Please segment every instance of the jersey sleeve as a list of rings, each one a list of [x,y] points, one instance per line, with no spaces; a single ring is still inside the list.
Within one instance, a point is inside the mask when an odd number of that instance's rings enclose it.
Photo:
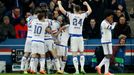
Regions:
[[[113,28],[114,30],[114,28],[116,24],[117,23],[108,24],[110,23],[103,22],[102,25],[104,28],[112,30]]]
[[[53,34],[58,32],[58,30],[60,26],[60,24],[59,23],[55,23],[55,24],[51,26],[52,30],[52,32]]]
[[[65,16],[66,15],[68,17],[72,16],[71,15],[71,13],[70,12],[66,12]]]
[[[81,15],[85,18],[88,17],[89,14],[86,12]]]

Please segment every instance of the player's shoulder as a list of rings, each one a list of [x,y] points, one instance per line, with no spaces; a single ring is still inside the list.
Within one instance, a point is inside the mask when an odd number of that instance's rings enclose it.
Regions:
[[[31,21],[33,16],[30,16],[26,18],[26,21]]]
[[[101,22],[101,26],[102,24],[103,26],[107,24],[107,22],[108,21],[104,20]]]

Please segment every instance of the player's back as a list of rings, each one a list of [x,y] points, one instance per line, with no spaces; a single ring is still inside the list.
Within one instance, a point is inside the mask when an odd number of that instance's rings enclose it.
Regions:
[[[86,16],[87,17],[88,16],[87,13],[77,14],[69,13],[68,11],[67,15],[69,18],[70,23],[69,32],[71,34],[75,34],[82,35],[83,22]]]
[[[47,24],[49,23],[44,21],[44,22],[37,20],[39,19],[34,19],[32,23],[33,27],[31,28],[33,29],[32,33],[33,35],[32,40],[35,40],[44,41],[45,31],[49,24]]]

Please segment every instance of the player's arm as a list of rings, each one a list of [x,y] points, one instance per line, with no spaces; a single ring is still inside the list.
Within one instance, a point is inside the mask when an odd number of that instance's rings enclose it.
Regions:
[[[84,0],[83,5],[85,5],[87,7],[87,11],[88,15],[91,14],[92,10],[88,3],[85,1]]]
[[[58,6],[61,12],[65,15],[66,15],[66,11],[61,4],[61,1],[58,1]]]
[[[53,36],[57,37],[60,33],[60,32],[66,28],[65,26],[61,27],[58,29],[60,30],[55,33],[52,33]]]
[[[106,27],[106,28],[111,30],[114,29],[117,23],[115,22],[111,23],[113,24],[108,24]]]

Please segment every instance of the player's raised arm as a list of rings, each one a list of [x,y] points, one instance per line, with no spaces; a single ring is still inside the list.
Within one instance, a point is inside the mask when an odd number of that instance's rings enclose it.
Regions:
[[[91,14],[92,10],[88,3],[85,1],[84,0],[83,5],[86,5],[88,10],[87,11],[88,15]]]
[[[61,4],[61,1],[58,1],[58,6],[61,12],[65,15],[66,13],[66,11]]]

